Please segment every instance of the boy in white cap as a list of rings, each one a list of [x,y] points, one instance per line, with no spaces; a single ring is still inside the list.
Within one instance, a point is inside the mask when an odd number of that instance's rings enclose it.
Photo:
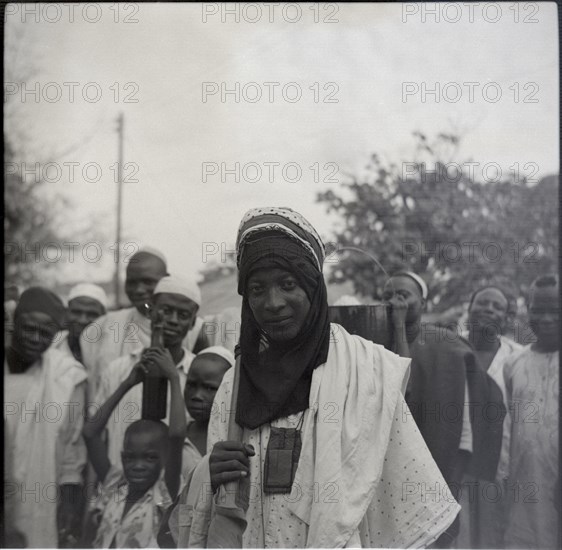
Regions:
[[[105,291],[99,285],[88,283],[81,283],[74,286],[69,292],[66,320],[67,329],[59,332],[56,336],[52,346],[57,349],[81,362],[82,362],[82,355],[80,342],[81,336],[88,325],[89,325],[101,316],[105,314],[107,307],[107,297]]]
[[[182,469],[185,480],[206,453],[207,433],[214,398],[217,391],[227,370],[234,366],[235,360],[234,355],[227,349],[221,346],[212,346],[199,352],[193,361],[187,376],[184,392],[185,406],[193,421],[188,423],[183,455]]]
[[[152,320],[159,312],[163,317],[163,334],[164,346],[170,353],[179,375],[181,386],[185,385],[187,373],[194,355],[182,344],[186,335],[193,327],[201,300],[200,291],[196,282],[176,276],[164,276],[155,286],[152,299],[153,305],[150,312]],[[133,422],[141,418],[142,398],[142,386],[136,385],[128,392],[118,406],[113,417],[107,424],[109,462],[115,464],[119,463],[126,428]],[[95,399],[96,407],[100,407],[117,389],[129,375],[133,368],[140,360],[144,350],[138,348],[113,361],[102,371]]]
[[[112,311],[101,317],[85,333],[81,343],[83,362],[90,375],[90,383],[94,396],[103,372],[113,360],[149,346],[151,335],[149,308],[156,285],[167,273],[167,264],[165,256],[159,251],[151,247],[143,247],[131,257],[126,270],[125,291],[133,307]],[[185,337],[184,345],[190,350],[194,349],[203,324],[202,319],[196,317],[193,327]]]

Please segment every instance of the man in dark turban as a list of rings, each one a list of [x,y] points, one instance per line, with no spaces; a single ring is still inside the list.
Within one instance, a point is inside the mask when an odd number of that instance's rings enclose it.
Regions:
[[[403,395],[407,380],[410,360],[400,357],[380,346],[346,332],[343,327],[329,322],[326,288],[322,273],[324,247],[319,235],[306,219],[289,208],[268,207],[249,210],[243,218],[237,240],[239,279],[238,292],[243,296],[241,336],[236,368],[228,370],[216,395],[209,426],[206,455],[193,472],[191,485],[179,507],[178,547],[213,547],[224,534],[213,529],[218,523],[223,485],[241,481],[238,494],[247,498],[248,507],[243,519],[242,547],[424,547],[431,543],[452,523],[460,508],[453,499],[427,497],[426,490],[446,491],[446,485],[409,413]],[[229,430],[229,423],[237,425],[239,430]],[[237,439],[228,434],[239,432]]]

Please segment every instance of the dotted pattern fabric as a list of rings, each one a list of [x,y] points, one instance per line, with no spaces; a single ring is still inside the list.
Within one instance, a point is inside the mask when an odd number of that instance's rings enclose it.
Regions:
[[[266,452],[270,434],[270,428],[269,424],[254,430],[244,430],[244,442],[253,446],[256,452],[255,456],[251,458],[250,487],[249,507],[246,516],[248,524],[243,537],[244,547],[255,548],[305,548],[307,539],[308,526],[297,517],[289,510],[290,494],[263,494],[262,489],[263,471]],[[220,390],[221,394],[217,403],[231,403],[231,397],[233,368],[225,374]],[[286,428],[296,428],[302,415],[298,413],[272,422],[272,426]],[[222,430],[218,430],[218,424],[212,421],[209,425],[208,440],[208,452],[212,449],[213,444],[222,439]]]
[[[400,395],[393,414],[388,410],[388,422],[392,423],[380,478],[374,487],[373,496],[357,529],[345,544],[388,548],[425,547],[433,541],[452,523],[460,508],[452,496],[419,431],[402,395]],[[250,502],[246,517],[248,525],[244,534],[244,547],[267,547],[303,548],[309,545],[309,526],[290,510],[295,493],[295,484],[290,495],[262,495],[263,468],[270,431],[269,424],[253,430],[244,429],[243,442],[253,445],[256,455],[250,459]],[[216,442],[226,438],[234,370],[226,372],[216,396],[208,434],[208,453]],[[326,508],[333,502],[343,499],[344,513],[353,508],[360,511],[365,504],[349,500],[350,492],[334,483],[329,487],[314,487],[316,502],[326,503]],[[273,427],[296,427],[301,415],[297,414],[272,422]],[[304,416],[304,426],[319,413],[316,409],[308,409]],[[392,356],[398,361],[404,360],[384,350],[384,355],[393,367]],[[373,460],[378,460],[376,450],[373,450]],[[341,344],[346,345],[347,338],[358,338],[347,336]],[[341,518],[333,518],[336,523]]]

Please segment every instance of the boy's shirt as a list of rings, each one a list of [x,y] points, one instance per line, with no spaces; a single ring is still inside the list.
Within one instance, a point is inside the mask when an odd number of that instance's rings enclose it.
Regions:
[[[122,469],[112,466],[107,474],[94,508],[101,516],[101,520],[94,543],[94,548],[109,548],[115,538],[114,547],[119,548],[158,548],[156,537],[164,512],[172,503],[164,478],[164,471],[154,486],[149,489],[142,498],[133,504],[124,518],[123,513],[128,490],[128,484]]]
[[[196,446],[192,443],[188,436],[185,437],[182,455],[182,473],[183,479],[188,479],[190,473],[197,465],[201,460],[202,456]]]

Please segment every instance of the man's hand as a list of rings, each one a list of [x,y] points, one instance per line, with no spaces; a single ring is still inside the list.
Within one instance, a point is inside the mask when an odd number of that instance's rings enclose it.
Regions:
[[[132,369],[128,376],[124,382],[127,386],[132,387],[140,383],[144,380],[145,375],[147,374],[147,370],[146,366],[142,364],[142,361],[139,361]]]
[[[245,476],[249,475],[250,457],[256,454],[252,445],[245,445],[236,441],[223,441],[215,444],[211,452],[209,460],[209,464],[211,483],[213,494],[217,489],[221,485],[231,481],[237,481]]]
[[[395,329],[404,325],[405,325],[406,318],[408,307],[405,299],[400,295],[395,293],[388,301],[391,307],[391,319],[394,325]]]
[[[149,348],[143,352],[142,360],[149,370],[150,371],[155,368],[159,370],[161,374],[168,379],[171,380],[178,376],[178,370],[168,349],[158,348]]]

